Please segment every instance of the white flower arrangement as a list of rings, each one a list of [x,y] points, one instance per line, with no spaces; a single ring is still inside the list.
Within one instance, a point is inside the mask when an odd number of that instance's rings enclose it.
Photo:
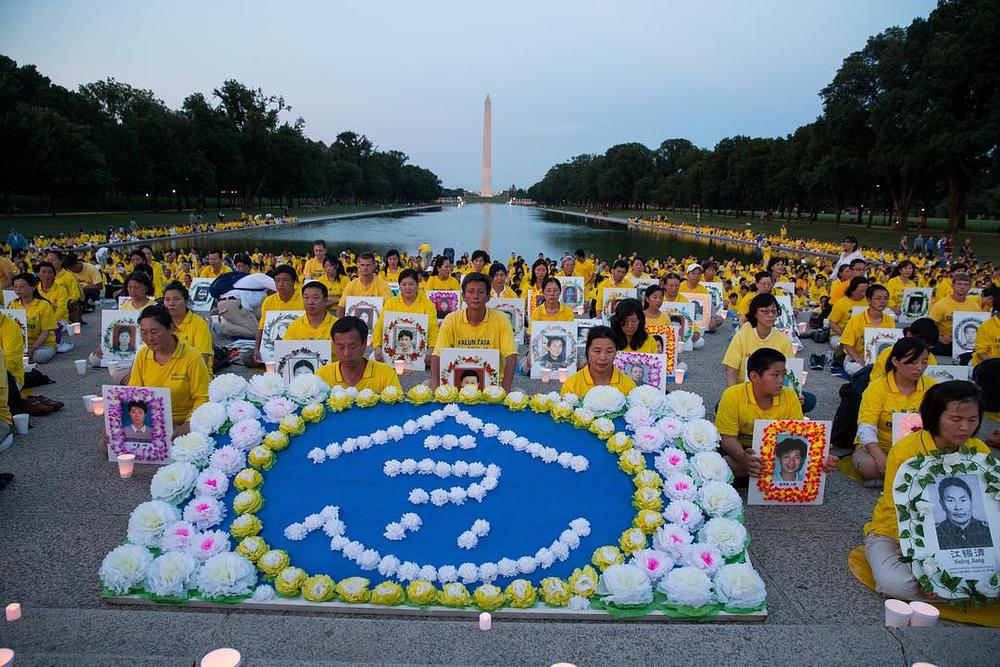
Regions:
[[[686,449],[692,453],[716,451],[721,443],[721,436],[713,423],[703,419],[695,419],[684,424],[681,433],[681,439]]]
[[[261,375],[256,375],[250,379],[247,390],[248,397],[259,403],[263,403],[272,398],[283,395],[287,389],[287,385],[283,378],[279,373],[269,372]]]
[[[724,563],[723,557],[717,548],[711,545],[693,543],[687,546],[683,556],[683,561],[687,566],[694,567],[703,571],[710,576],[716,572]]]
[[[164,597],[185,597],[193,582],[198,563],[191,554],[183,552],[167,552],[154,559],[149,565],[146,572],[145,587],[148,592],[154,595]]]
[[[219,499],[209,496],[195,496],[185,507],[183,515],[184,520],[191,523],[200,529],[204,530],[220,523],[227,513],[226,506]]]
[[[191,432],[174,438],[169,450],[169,456],[172,461],[188,462],[200,468],[205,467],[214,451],[214,442],[211,437],[197,432]]]
[[[226,445],[215,450],[211,455],[209,459],[209,467],[216,469],[227,476],[233,476],[246,466],[246,453],[230,445]]]
[[[255,602],[265,602],[273,600],[276,598],[276,592],[273,586],[266,584],[261,584],[256,587],[252,595],[252,600]]]
[[[600,577],[596,591],[605,603],[620,606],[639,606],[649,604],[653,598],[653,591],[651,579],[643,568],[629,564],[614,564],[604,570]]]
[[[264,428],[258,419],[246,419],[233,424],[229,433],[232,445],[242,450],[247,451],[262,443],[265,435]]]
[[[148,549],[137,544],[126,544],[115,548],[104,557],[99,572],[99,576],[103,587],[118,595],[126,594],[138,587],[145,579],[147,571],[153,559],[152,555]]]
[[[712,481],[728,483],[732,475],[730,468],[722,455],[714,451],[700,451],[692,456],[690,460],[690,471],[698,482],[703,483]]]
[[[667,413],[676,417],[683,421],[687,421],[704,418],[705,414],[705,408],[703,399],[698,395],[691,392],[680,390],[675,390],[665,396],[665,408]]]
[[[714,582],[715,593],[719,601],[728,607],[740,609],[751,609],[759,607],[764,602],[766,595],[766,588],[762,579],[756,571],[747,563],[734,563],[722,566],[715,575]]]
[[[288,385],[286,392],[287,397],[300,405],[306,405],[310,403],[319,402],[325,399],[330,391],[330,387],[321,379],[317,376],[312,374],[305,374],[294,377]]]
[[[457,537],[457,544],[459,548],[466,549],[474,549],[478,544],[479,539],[476,534],[469,530],[465,530]]]
[[[698,492],[698,486],[693,478],[683,473],[674,473],[665,479],[664,484],[664,493],[670,500],[692,500]]]
[[[189,462],[179,461],[162,467],[153,475],[150,484],[150,495],[155,500],[160,500],[177,505],[190,494],[198,479],[198,468]]]
[[[259,409],[252,403],[246,400],[231,401],[227,406],[226,410],[229,420],[234,423],[246,420],[259,420],[261,415]]]
[[[653,549],[644,549],[634,553],[630,562],[630,564],[642,569],[652,582],[656,582],[674,567],[674,560],[666,553]]]
[[[698,492],[697,502],[707,516],[711,517],[732,515],[738,512],[742,506],[742,501],[738,493],[730,484],[716,481],[711,481],[702,485]]]
[[[639,428],[648,427],[654,424],[655,419],[651,411],[645,405],[636,405],[631,407],[624,413],[624,419],[627,426],[630,430],[634,431]]]
[[[161,500],[152,500],[140,504],[131,512],[128,524],[127,535],[130,542],[141,546],[154,547],[160,543],[161,536],[167,527],[180,519],[180,511],[174,506]]]
[[[626,398],[618,389],[608,386],[596,386],[589,391],[584,397],[582,406],[592,411],[595,415],[600,416],[619,413],[625,406],[626,402]]]
[[[196,578],[196,587],[199,592],[209,598],[240,596],[250,595],[257,583],[257,571],[253,564],[245,558],[233,552],[223,552],[209,558],[198,571]]]
[[[657,453],[664,447],[665,439],[663,433],[654,427],[646,426],[639,426],[635,431],[633,439],[634,446],[641,451],[645,453]]]
[[[190,523],[185,521],[177,521],[164,529],[159,545],[160,551],[186,551],[197,538],[199,534],[198,530]]]
[[[213,434],[219,430],[225,422],[228,416],[225,404],[212,401],[208,401],[201,405],[192,412],[189,422],[191,431],[209,435]]]
[[[276,396],[267,400],[263,405],[264,418],[267,423],[278,423],[286,416],[294,412],[297,406],[295,402],[283,396]]]
[[[690,531],[683,526],[675,524],[666,524],[657,529],[653,537],[653,544],[654,548],[669,555],[677,560],[683,556],[687,546],[692,543],[694,539]]]
[[[694,502],[687,500],[672,500],[662,514],[667,522],[674,524],[692,532],[701,527],[704,520],[704,516],[702,510]]]
[[[656,421],[655,427],[663,433],[667,441],[672,443],[681,437],[681,433],[683,426],[683,422],[677,418],[672,416],[668,416]]]
[[[233,373],[227,373],[216,377],[208,384],[209,400],[215,402],[224,403],[244,399],[248,386],[247,380]]]
[[[703,571],[693,567],[679,567],[668,572],[659,582],[658,589],[665,594],[669,603],[693,607],[700,607],[711,603],[713,599],[711,578]]]
[[[647,411],[653,421],[665,415],[667,411],[666,394],[662,391],[654,387],[647,385],[641,385],[630,391],[627,400],[630,411],[635,408],[641,407]]]
[[[201,472],[196,479],[194,493],[198,495],[208,496],[216,498],[222,498],[227,492],[229,485],[229,481],[227,475],[219,469],[210,467]]]
[[[187,551],[198,560],[203,561],[219,553],[229,551],[230,547],[229,537],[228,533],[221,531],[205,531],[197,536],[190,545]]]

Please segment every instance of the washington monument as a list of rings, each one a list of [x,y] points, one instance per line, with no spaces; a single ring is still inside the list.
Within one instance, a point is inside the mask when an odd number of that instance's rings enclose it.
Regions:
[[[492,113],[491,100],[487,94],[484,104],[483,137],[482,168],[480,195],[484,197],[489,197],[493,196],[492,187],[492,162],[491,149],[492,141],[491,118]]]

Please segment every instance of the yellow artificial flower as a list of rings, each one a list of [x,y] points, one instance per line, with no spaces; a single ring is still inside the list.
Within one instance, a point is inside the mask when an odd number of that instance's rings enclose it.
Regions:
[[[309,423],[317,423],[324,419],[326,412],[325,407],[320,403],[313,403],[303,407],[300,414],[305,421]]]
[[[299,567],[290,566],[281,570],[275,578],[274,585],[275,591],[280,595],[284,597],[294,597],[299,595],[301,591],[301,585],[307,578],[306,572]]]
[[[622,551],[626,554],[631,554],[646,547],[646,534],[638,528],[629,528],[622,533],[619,539],[619,545]]]
[[[591,425],[595,417],[591,410],[584,408],[575,408],[573,414],[571,421],[572,425],[578,428],[586,429]]]
[[[414,385],[407,393],[407,397],[410,403],[417,406],[425,404],[432,400],[433,394],[427,385],[421,384]]]
[[[358,576],[354,576],[345,579],[338,583],[336,588],[337,595],[345,602],[352,603],[360,603],[367,602],[370,596],[369,583],[369,579]]]
[[[659,512],[652,509],[640,509],[637,513],[633,520],[633,525],[647,535],[653,534],[658,528],[664,524],[664,518]]]
[[[425,580],[414,580],[409,583],[406,588],[407,598],[416,605],[423,606],[431,604],[436,600],[438,591],[431,583]]]
[[[480,403],[481,399],[481,393],[477,386],[473,386],[464,386],[458,393],[457,402],[467,405],[476,405]]]
[[[452,403],[458,398],[458,390],[453,386],[444,384],[440,384],[434,391],[434,399],[441,403]]]
[[[263,478],[259,471],[252,468],[247,468],[242,470],[234,476],[233,484],[235,488],[241,491],[258,488],[263,482]]]
[[[601,572],[611,565],[625,562],[621,552],[617,547],[611,546],[603,546],[595,550],[592,556],[592,562]]]
[[[662,495],[659,489],[644,486],[638,488],[633,495],[633,506],[641,510],[654,510],[658,511],[662,509]]]
[[[493,584],[482,584],[473,592],[473,599],[476,605],[485,610],[490,611],[502,607],[506,602],[506,596],[501,588]]]
[[[239,538],[243,538],[256,535],[262,530],[262,524],[259,518],[252,514],[241,514],[233,520],[230,528],[230,532],[233,537]]]
[[[333,599],[336,590],[334,581],[327,575],[314,575],[302,581],[301,588],[302,594],[305,599],[314,602],[324,602]]]
[[[537,591],[530,581],[523,579],[515,579],[506,587],[505,592],[510,601],[511,606],[517,608],[527,608],[534,605],[537,595]]]
[[[374,604],[389,606],[401,604],[405,598],[405,593],[402,587],[396,582],[387,581],[379,584],[371,591],[370,602]]]
[[[572,595],[569,587],[567,583],[558,577],[549,577],[542,579],[539,587],[543,601],[550,606],[562,607],[567,605]]]
[[[605,445],[610,453],[620,454],[631,448],[632,444],[631,438],[625,432],[618,432],[608,439]]]
[[[248,463],[252,466],[260,469],[267,470],[271,468],[275,461],[275,457],[273,451],[264,445],[260,445],[252,448],[248,455]]]
[[[298,435],[304,432],[305,427],[305,423],[301,416],[293,414],[289,414],[282,418],[279,424],[280,431],[289,435]]]
[[[546,394],[534,394],[529,400],[528,405],[531,410],[536,413],[548,413],[552,406],[552,402],[550,397]]]
[[[234,551],[252,562],[256,563],[261,556],[269,550],[267,543],[263,539],[258,536],[248,536],[241,540]]]
[[[633,448],[631,448],[622,453],[619,457],[619,466],[621,470],[628,474],[636,474],[645,468],[645,460],[641,452]]]
[[[274,452],[282,451],[289,445],[289,438],[287,434],[279,430],[280,431],[273,431],[266,434],[264,440],[264,446]]]
[[[353,401],[349,395],[345,393],[331,393],[325,404],[332,412],[341,412],[351,407]]]
[[[574,408],[566,403],[559,402],[553,404],[550,410],[551,415],[555,420],[565,421],[569,420],[574,414]]]
[[[482,391],[482,400],[487,403],[492,404],[499,404],[504,402],[506,395],[506,391],[500,385],[493,385]]]
[[[286,551],[282,550],[271,549],[260,556],[257,561],[257,566],[267,577],[272,578],[289,565],[290,561],[289,557]]]
[[[606,440],[614,434],[615,428],[613,421],[607,418],[603,417],[594,420],[590,425],[589,430],[603,440]]]
[[[450,582],[444,585],[438,595],[438,600],[441,605],[452,607],[463,607],[471,603],[471,598],[465,586],[459,582]]]
[[[239,493],[234,497],[233,504],[234,511],[238,514],[255,513],[263,507],[263,498],[258,490],[247,490]]]
[[[378,404],[380,395],[376,392],[370,389],[362,389],[357,395],[355,399],[355,403],[358,407],[363,408],[373,407]]]
[[[663,485],[663,478],[655,471],[647,468],[638,472],[634,477],[633,481],[636,487],[648,487],[656,489],[661,489]]]
[[[568,581],[572,594],[588,598],[593,595],[598,584],[599,578],[598,574],[589,564],[581,568],[575,568]],[[597,555],[595,551],[595,560]]]
[[[381,392],[379,398],[381,402],[388,405],[392,405],[398,403],[403,399],[404,395],[401,389],[395,385],[387,385]]]
[[[530,398],[522,392],[516,391],[508,394],[504,399],[504,403],[507,408],[515,412],[524,410],[528,405]]]

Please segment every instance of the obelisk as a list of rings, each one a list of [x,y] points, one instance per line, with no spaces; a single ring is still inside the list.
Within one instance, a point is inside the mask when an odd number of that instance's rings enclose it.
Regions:
[[[480,196],[487,197],[492,197],[492,161],[491,150],[492,140],[491,117],[492,113],[491,100],[487,94],[484,104],[483,139],[482,165],[481,188]]]

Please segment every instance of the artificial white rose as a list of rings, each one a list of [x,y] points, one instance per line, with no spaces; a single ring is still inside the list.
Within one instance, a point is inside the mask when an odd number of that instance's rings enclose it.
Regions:
[[[226,475],[221,470],[210,467],[201,472],[198,476],[195,483],[195,494],[221,498],[226,494],[229,486],[229,481]]]
[[[499,575],[499,569],[496,563],[486,562],[479,565],[479,581],[488,584],[493,582]]]
[[[258,445],[263,441],[265,434],[263,427],[257,419],[247,419],[233,424],[229,433],[232,445],[242,450],[247,451]]]
[[[244,399],[248,385],[247,381],[243,378],[233,373],[226,373],[218,376],[211,381],[208,388],[209,392],[209,400],[215,402],[227,403],[231,401]]]
[[[308,452],[307,457],[309,459],[315,464],[320,464],[324,463],[327,457],[325,449],[317,447],[315,447]]]
[[[654,466],[666,479],[675,473],[684,473],[688,465],[688,455],[682,450],[675,447],[670,447],[662,450],[654,459]]]
[[[376,569],[381,560],[381,556],[378,551],[371,549],[365,549],[356,560],[357,564],[364,570],[372,570]]]
[[[648,385],[641,385],[633,389],[628,396],[628,404],[630,409],[637,407],[643,407],[648,411],[653,421],[663,416],[666,411],[666,396],[663,391]]]
[[[587,610],[591,609],[591,605],[590,600],[581,596],[575,595],[570,598],[567,608],[573,610]]]
[[[198,478],[198,467],[186,461],[179,461],[159,468],[150,482],[150,495],[155,500],[161,500],[175,505],[186,499],[193,489]]]
[[[532,574],[537,568],[538,564],[536,558],[529,556],[523,556],[517,559],[517,570],[523,574]]]
[[[190,546],[197,538],[199,534],[197,530],[191,523],[184,521],[177,521],[166,528],[163,533],[160,542],[160,547],[161,551],[187,550]]]
[[[141,546],[154,547],[159,545],[162,534],[167,527],[180,519],[180,511],[174,506],[161,500],[152,500],[140,504],[131,512],[128,524],[127,535],[130,542]]]
[[[287,385],[282,376],[276,373],[265,373],[261,375],[256,375],[250,379],[248,389],[248,396],[260,403],[264,403],[271,398],[283,395],[287,388]]]
[[[738,512],[742,505],[742,501],[737,491],[728,483],[711,481],[702,485],[698,492],[697,502],[706,514],[711,517],[731,515]]]
[[[670,416],[660,419],[656,424],[656,428],[662,432],[668,442],[673,442],[680,438],[683,426],[683,422],[675,417]]]
[[[636,428],[633,438],[633,443],[636,448],[645,453],[655,453],[660,451],[663,447],[665,443],[664,435],[658,429],[648,426],[641,426]]]
[[[201,433],[191,432],[173,439],[169,451],[169,455],[172,461],[182,461],[191,463],[200,468],[206,466],[214,450],[214,441],[208,436]]]
[[[724,563],[724,559],[717,548],[708,544],[692,544],[687,546],[683,556],[683,561],[685,565],[699,569],[710,575],[714,574]]]
[[[653,537],[653,544],[654,548],[667,554],[676,559],[682,557],[687,546],[693,542],[693,536],[685,527],[675,524],[666,524],[657,529]]]
[[[197,589],[207,597],[221,597],[244,596],[249,595],[255,587],[257,580],[257,574],[255,566],[248,560],[233,552],[222,552],[208,559],[197,573],[196,579]]]
[[[668,504],[667,508],[663,511],[663,515],[667,522],[676,524],[683,527],[692,532],[696,530],[702,525],[704,518],[702,511],[694,502],[685,500],[673,500]]]
[[[215,450],[211,455],[209,459],[209,466],[220,471],[228,477],[236,474],[246,466],[246,453],[230,445],[226,445]]]
[[[657,581],[674,567],[674,561],[667,553],[652,549],[644,549],[634,553],[630,562],[630,564],[640,568],[644,571],[651,581]]]
[[[191,431],[210,435],[218,431],[226,421],[228,415],[225,404],[209,401],[196,408],[191,414],[189,425]]]
[[[297,522],[293,522],[284,529],[283,533],[286,538],[292,541],[301,541],[308,535],[309,529],[303,523]]]
[[[215,531],[206,531],[199,534],[192,542],[186,551],[201,562],[219,553],[225,552],[230,550],[229,536],[227,532],[217,530]]]
[[[498,572],[500,576],[507,577],[513,577],[518,574],[517,563],[514,559],[508,558],[502,558],[497,563]]]
[[[642,568],[628,564],[614,564],[604,570],[600,577],[596,591],[605,603],[620,606],[639,606],[649,604],[653,598],[653,590],[650,578]]]
[[[200,529],[204,530],[220,523],[227,513],[226,506],[216,498],[208,496],[197,496],[187,503],[184,509],[183,518]]]
[[[457,581],[458,577],[458,571],[456,567],[452,565],[444,565],[437,569],[437,578],[442,584]]]
[[[399,559],[392,555],[385,555],[380,560],[378,566],[378,572],[385,577],[390,577],[394,576],[400,563]]]
[[[629,429],[634,431],[638,428],[651,426],[654,423],[655,419],[651,411],[645,405],[635,405],[629,404],[630,406],[624,415],[624,419]]]
[[[728,483],[731,475],[731,471],[723,456],[716,451],[700,451],[691,457],[689,465],[691,471],[695,479],[702,483],[710,481],[724,482]]]
[[[231,401],[227,406],[226,410],[230,421],[234,423],[249,419],[258,420],[261,415],[259,410],[255,405],[245,400]]]
[[[716,574],[714,580],[714,586],[717,598],[722,603],[731,608],[742,609],[751,609],[759,607],[764,601],[766,597],[766,588],[762,579],[756,571],[747,563],[736,563],[722,566]]]
[[[701,570],[693,567],[680,567],[672,570],[661,579],[657,588],[666,595],[668,601],[674,604],[695,607],[701,607],[713,602],[711,578]]]
[[[106,555],[99,570],[99,576],[103,587],[118,595],[123,595],[140,586],[144,579],[149,566],[153,559],[152,554],[144,547],[137,544],[126,544],[116,548]]]
[[[676,390],[665,396],[665,406],[666,412],[684,421],[704,418],[705,414],[705,409],[703,399],[698,395],[694,393],[681,390]]]
[[[390,522],[385,526],[385,530],[383,534],[386,539],[393,541],[403,540],[405,537],[405,530],[399,522]]]
[[[257,602],[267,602],[276,598],[276,592],[273,586],[266,584],[261,584],[256,587],[251,598]]]
[[[289,398],[300,405],[304,405],[315,402],[320,402],[325,399],[329,392],[329,386],[321,379],[317,376],[312,374],[307,374],[294,377],[287,387],[286,394]]]
[[[460,565],[457,572],[459,578],[466,584],[470,584],[478,581],[479,577],[478,568],[474,563],[467,562]]]
[[[591,531],[591,527],[588,520],[584,518],[577,518],[569,522],[570,529],[574,531],[579,537],[587,537]]]
[[[716,517],[705,523],[700,532],[700,540],[717,548],[723,556],[729,557],[738,555],[744,550],[747,535],[746,528],[739,522],[722,517]]]
[[[589,409],[596,415],[600,416],[610,414],[618,413],[625,407],[626,401],[626,397],[616,388],[609,386],[597,386],[588,391],[584,397],[582,407]]]
[[[278,423],[286,416],[294,411],[297,406],[295,402],[283,396],[276,396],[267,400],[263,405],[264,417],[265,421],[272,423]]]
[[[694,498],[698,490],[696,482],[689,476],[685,474],[676,472],[665,478],[664,484],[664,494],[672,500],[690,500]]]
[[[721,436],[713,423],[704,419],[696,419],[684,424],[681,433],[681,440],[685,448],[692,453],[716,451],[721,443]]]

